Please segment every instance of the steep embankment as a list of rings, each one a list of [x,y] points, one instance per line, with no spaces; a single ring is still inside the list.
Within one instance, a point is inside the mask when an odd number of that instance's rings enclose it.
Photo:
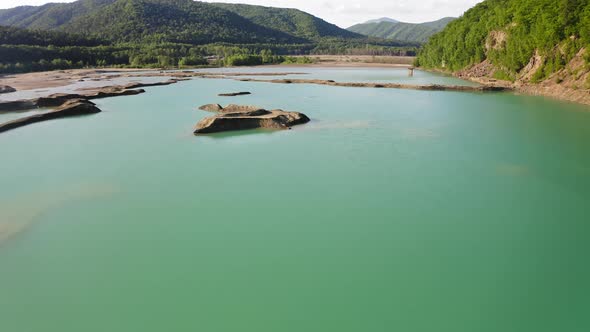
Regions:
[[[452,72],[458,76],[490,84],[509,85],[523,92],[534,94],[540,94],[590,105],[590,54],[588,46],[590,42],[590,2],[581,0],[486,0],[468,11],[459,19],[450,23],[441,33],[434,35],[422,49],[417,59],[417,64],[422,67]]]

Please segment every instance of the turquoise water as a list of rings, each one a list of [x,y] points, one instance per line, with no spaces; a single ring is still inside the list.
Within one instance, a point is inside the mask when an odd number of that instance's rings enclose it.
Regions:
[[[168,86],[147,88],[147,94],[98,100],[99,114],[37,124],[0,134],[0,332],[254,331],[587,331],[590,327],[590,264],[587,258],[590,247],[590,114],[588,107],[526,96],[276,84],[199,79]],[[238,103],[305,112],[313,121],[290,131],[259,131],[193,137],[192,126],[209,114],[195,109],[205,103]],[[216,97],[219,92],[252,91],[253,95],[233,98]],[[374,74],[357,70],[358,80]],[[435,81],[447,79],[427,74]]]
[[[415,69],[413,77],[408,77],[408,69],[404,68],[388,67],[365,68],[359,67],[310,67],[276,66],[266,66],[264,67],[251,67],[245,70],[245,67],[204,69],[196,71],[202,72],[221,73],[225,74],[251,72],[259,74],[270,73],[293,73],[284,77],[274,77],[274,79],[288,78],[313,79],[334,80],[340,82],[361,82],[396,83],[422,85],[423,84],[436,84],[459,85],[476,86],[477,84],[472,82],[459,79],[451,76],[441,75],[434,75],[430,73]],[[241,76],[241,78],[251,77],[260,79],[262,77],[256,76]]]

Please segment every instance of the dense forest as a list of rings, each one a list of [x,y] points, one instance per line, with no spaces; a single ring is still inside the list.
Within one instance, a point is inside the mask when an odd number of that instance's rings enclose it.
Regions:
[[[81,47],[95,46],[108,44],[108,42],[98,38],[94,38],[76,34],[71,34],[55,31],[27,30],[11,27],[6,27],[0,26],[0,45],[30,45],[47,46],[52,45],[57,47],[70,46],[83,46]]]
[[[530,62],[532,57],[537,53],[543,60],[542,66],[533,74],[532,82],[541,81],[563,68],[581,49],[590,45],[590,2],[586,0],[486,0],[466,12],[463,17],[450,23],[444,31],[432,37],[420,52],[416,63],[420,66],[455,71],[489,60],[497,69],[495,73],[496,78],[511,80],[515,80],[520,72]],[[586,60],[590,60],[586,51]]]
[[[215,6],[228,10],[246,18],[257,24],[311,41],[316,41],[327,38],[363,38],[359,34],[345,30],[307,13],[296,9],[267,7],[241,4],[215,3]]]
[[[7,38],[3,38],[0,42],[0,73],[13,73],[48,70],[107,66],[116,67],[177,68],[203,66],[229,66],[305,62],[310,62],[310,58],[302,57],[293,57],[279,54],[300,54],[310,51],[315,45],[245,44],[236,45],[228,44],[214,44],[198,45],[170,43],[100,45],[92,46],[55,46],[51,44],[47,46],[42,46],[35,44],[35,38],[25,38],[21,40],[32,40],[29,45],[24,44],[12,45],[4,43]],[[48,43],[52,42],[52,37],[78,38],[63,34],[58,34],[36,31],[32,35]],[[5,36],[4,30],[14,31],[14,28],[8,28],[0,27],[0,37]],[[83,43],[90,44],[96,41],[80,39]],[[63,45],[65,42],[58,38],[55,42]],[[18,30],[20,35],[28,35],[22,30]]]
[[[49,4],[39,7],[19,7],[0,11],[0,25],[30,29],[55,30],[72,33],[83,33],[115,42],[168,42],[196,44],[218,42],[243,43],[263,42],[270,43],[303,43],[316,41],[322,38],[363,38],[363,36],[347,31],[314,16],[294,9],[276,8],[257,6],[207,3],[190,0],[80,0],[73,3],[59,4]]]
[[[391,19],[377,20],[370,21],[366,23],[359,24],[349,27],[347,30],[367,36],[416,43],[425,43],[433,35],[443,30],[449,23],[456,18],[447,17],[436,21],[421,23],[411,23],[399,22]]]
[[[203,66],[229,66],[292,63],[308,63],[312,60],[307,57],[293,57],[293,55],[336,54],[355,54],[396,55],[415,54],[417,48],[409,46],[401,46],[394,42],[378,41],[366,44],[366,40],[353,40],[337,39],[321,41],[315,44],[266,44],[262,43],[246,44],[215,43],[199,45],[175,43],[126,43],[110,44],[108,41],[54,31],[26,30],[10,27],[0,27],[0,73],[12,73],[47,70],[108,66],[117,67],[177,68]]]
[[[289,62],[310,62],[309,58],[291,56],[296,55],[328,54],[415,55],[417,44],[365,37],[340,28],[311,15],[297,10],[256,6],[206,3],[189,0],[80,0],[72,3],[51,3],[40,7],[24,6],[0,11],[0,72],[20,72],[93,66],[146,67],[181,67],[215,65],[244,65]]]
[[[304,43],[309,41],[268,27],[262,26],[232,12],[217,7],[207,3],[196,2],[191,0],[118,0],[112,4],[90,12],[63,25],[60,29],[67,32],[80,32],[88,35],[92,35],[115,42],[129,42],[136,43],[165,42],[199,44],[218,42],[241,43],[254,43],[258,42],[275,43]]]

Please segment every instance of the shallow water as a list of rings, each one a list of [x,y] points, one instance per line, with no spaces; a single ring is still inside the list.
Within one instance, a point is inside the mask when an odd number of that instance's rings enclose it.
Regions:
[[[484,94],[238,82],[230,80],[196,79],[168,86],[147,88],[146,94],[97,100],[103,113],[36,124],[0,134],[0,240],[0,293],[0,330],[18,332],[181,331],[587,331],[590,327],[590,264],[586,258],[590,248],[590,114],[588,107],[510,94]],[[256,131],[195,137],[191,129],[196,122],[209,114],[195,109],[204,103],[238,103],[305,112],[313,121],[290,131]],[[232,98],[216,97],[219,92],[252,91],[252,95]],[[370,70],[359,73],[359,80],[375,74]],[[435,81],[447,79],[425,73]]]
[[[289,73],[297,73],[297,74],[275,77],[276,79],[287,78],[312,79],[333,80],[338,82],[385,83],[396,83],[420,85],[429,84],[463,85],[472,86],[476,86],[479,84],[444,75],[434,75],[430,73],[415,69],[413,77],[408,76],[408,69],[396,67],[379,67],[373,68],[351,67],[336,68],[332,67],[309,67],[287,66],[268,66],[266,67],[246,67],[220,68],[197,70],[199,72],[226,73],[224,74],[251,72],[259,74],[276,72]],[[260,78],[259,76],[241,76],[238,78]]]
[[[0,101],[12,101],[24,99],[30,99],[48,96],[57,93],[68,93],[77,94],[82,92],[86,89],[92,89],[139,82],[144,83],[152,83],[165,81],[172,78],[171,76],[148,77],[123,77],[105,78],[111,75],[121,74],[121,72],[103,72],[102,75],[104,78],[97,81],[90,79],[84,79],[80,81],[74,81],[68,82],[63,86],[26,90],[21,90],[0,95]],[[149,71],[144,72],[139,72],[127,73],[137,75],[149,73]],[[2,112],[0,112],[0,116],[3,116]]]

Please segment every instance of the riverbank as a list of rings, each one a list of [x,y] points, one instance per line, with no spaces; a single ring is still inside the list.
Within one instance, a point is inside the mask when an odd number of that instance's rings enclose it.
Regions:
[[[324,85],[342,87],[371,88],[399,89],[414,90],[441,91],[474,92],[498,92],[511,91],[511,88],[507,87],[482,85],[476,86],[452,85],[428,84],[411,84],[389,83],[374,83],[352,82],[338,82],[331,80],[309,79],[285,79],[267,80],[247,78],[233,78],[236,80],[244,82],[257,82],[281,84],[305,84]]]
[[[28,105],[38,106],[35,99],[66,94],[76,98],[85,98],[86,95],[93,96],[109,89],[115,88],[122,91],[139,87],[174,83],[178,80],[197,78],[221,78],[255,82],[316,84],[346,87],[363,87],[447,91],[481,92],[492,91],[513,91],[524,94],[545,96],[590,105],[590,95],[580,91],[573,93],[565,88],[542,85],[520,84],[467,74],[463,72],[452,74],[434,70],[425,70],[453,76],[479,84],[479,87],[467,87],[456,85],[432,84],[414,84],[382,82],[355,82],[326,79],[299,79],[290,77],[285,79],[260,79],[240,76],[274,76],[305,75],[305,68],[391,68],[395,69],[410,68],[413,58],[407,57],[336,56],[321,56],[312,64],[301,64],[243,67],[233,67],[220,71],[169,70],[159,69],[154,70],[109,68],[95,69],[78,69],[7,75],[0,77],[0,85],[11,86],[18,92],[0,95],[4,111],[8,111],[11,106],[10,102],[26,101],[19,110]],[[252,72],[252,68],[260,68],[259,72]],[[243,73],[237,70],[244,68]]]
[[[379,56],[357,55],[316,55],[314,56],[306,56],[312,59],[313,63],[309,64],[280,65],[280,66],[307,67],[355,67],[380,68],[378,67],[389,68],[393,67],[396,68],[402,67],[403,68],[412,67],[416,57],[406,56]]]
[[[9,103],[16,102],[30,101],[37,107],[35,101],[40,98],[68,95],[72,98],[83,98],[115,89],[119,91],[144,87],[173,84],[183,80],[200,77],[212,78],[225,77],[229,75],[234,77],[245,76],[280,76],[306,74],[299,72],[249,72],[245,73],[235,72],[216,72],[185,70],[166,70],[160,69],[156,70],[134,69],[73,69],[66,70],[7,75],[0,78],[0,85],[12,86],[16,91],[0,95],[0,109],[8,110]]]
[[[17,91],[61,87],[85,80],[97,81],[112,78],[111,73],[129,73],[150,71],[143,69],[116,69],[104,68],[100,69],[77,69],[36,72],[17,74],[5,74],[0,77],[0,84],[10,86],[16,89]]]
[[[499,69],[488,60],[482,62],[456,72],[451,72],[432,69],[420,69],[445,73],[464,80],[468,80],[479,84],[501,86],[510,88],[519,93],[536,96],[542,96],[563,101],[572,102],[586,105],[590,105],[590,67],[587,66],[584,57],[586,50],[583,48],[560,70],[539,81],[535,81],[535,76],[542,67],[543,63],[543,58],[537,54],[531,58],[530,62],[521,70],[516,75],[513,81],[502,80],[495,77],[501,77]]]
[[[478,68],[474,67],[468,69],[456,72],[451,72],[428,68],[418,68],[424,71],[452,76],[464,80],[486,86],[505,88],[521,94],[535,96],[545,97],[561,101],[586,105],[590,105],[590,89],[585,88],[585,81],[590,73],[583,75],[577,74],[577,78],[572,77],[572,75],[561,75],[557,74],[552,76],[548,79],[538,83],[534,83],[524,80],[518,80],[514,82],[494,78],[487,72],[478,72]]]
[[[81,81],[96,81],[107,80],[111,78],[121,77],[121,75],[136,76],[127,74],[148,73],[152,76],[156,74],[175,72],[183,72],[183,70],[176,70],[170,71],[163,68],[150,69],[142,68],[96,68],[94,69],[74,69],[37,72],[18,74],[8,74],[0,75],[0,85],[9,86],[19,90],[25,90],[53,88],[69,85]],[[400,56],[378,56],[348,55],[316,55],[314,56],[307,56],[314,61],[309,64],[288,64],[253,66],[263,68],[295,68],[334,67],[339,68],[343,67],[364,68],[404,68],[411,67],[416,57]],[[229,67],[232,68],[241,68],[239,67]]]
[[[0,84],[14,87],[17,91],[0,96],[0,110],[5,112],[18,111],[35,108],[59,106],[68,99],[92,99],[132,93],[128,90],[144,87],[173,84],[179,81],[196,78],[219,79],[232,79],[242,81],[278,83],[290,84],[294,83],[327,85],[345,87],[387,88],[398,89],[477,92],[494,91],[506,91],[510,88],[491,85],[464,86],[458,81],[451,84],[443,83],[416,81],[399,82],[393,81],[389,77],[385,80],[375,77],[375,81],[356,81],[350,77],[337,77],[328,76],[324,79],[310,77],[299,79],[294,75],[311,75],[303,69],[319,68],[332,68],[334,67],[316,64],[310,65],[236,67],[215,71],[173,70],[114,69],[80,69],[10,75],[2,77]],[[359,63],[355,66],[346,66],[340,61],[333,64],[339,68],[372,68],[378,64],[363,64]],[[395,70],[403,70],[411,67],[399,63],[395,64],[391,63],[386,65],[381,64],[378,66],[390,66]],[[56,101],[50,105],[39,103],[40,98]],[[284,76],[284,79],[270,78],[254,78],[259,76],[264,77],[275,77]],[[303,70],[292,70],[295,68]]]

